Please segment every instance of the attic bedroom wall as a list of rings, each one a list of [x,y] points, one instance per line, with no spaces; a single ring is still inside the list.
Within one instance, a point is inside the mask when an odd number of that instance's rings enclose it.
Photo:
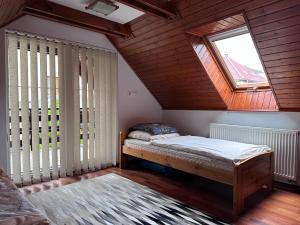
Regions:
[[[4,39],[5,29],[20,31],[42,35],[79,43],[92,45],[108,49],[115,49],[106,36],[98,33],[63,24],[42,19],[30,16],[25,16],[0,29],[0,97],[0,122],[0,167],[7,168],[6,159],[7,155],[5,150],[6,142],[6,126],[5,107],[2,107],[6,104],[5,97],[5,47],[5,37]],[[162,117],[162,112],[161,107],[139,79],[120,54],[118,56],[119,105],[119,129],[124,130],[136,123],[143,122],[160,122]],[[129,95],[129,91],[134,94]]]
[[[300,130],[300,112],[249,112],[229,111],[195,110],[163,110],[163,122],[171,125],[177,127],[182,134],[186,134],[197,135],[208,137],[209,135],[209,123],[219,123],[237,125],[251,126],[273,128],[292,129],[296,130]]]

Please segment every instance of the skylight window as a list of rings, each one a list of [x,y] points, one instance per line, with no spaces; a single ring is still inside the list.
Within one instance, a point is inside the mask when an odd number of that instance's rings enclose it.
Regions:
[[[268,87],[269,85],[268,81],[261,62],[249,31],[246,26],[221,33],[219,34],[213,35],[208,38],[215,52],[217,57],[221,63],[235,88],[247,88]]]

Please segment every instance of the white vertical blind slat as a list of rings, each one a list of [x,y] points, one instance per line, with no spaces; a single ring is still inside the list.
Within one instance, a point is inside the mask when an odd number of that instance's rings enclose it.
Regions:
[[[20,67],[21,89],[21,104],[22,136],[22,149],[21,147],[22,152],[21,156],[23,164],[23,182],[28,184],[31,180],[30,173],[30,154],[29,131],[29,106],[28,83],[28,47],[27,38],[25,38],[21,37],[19,41],[20,43]]]
[[[36,39],[32,38],[31,40],[30,38],[30,56],[31,84],[31,115],[32,127],[31,125],[32,131],[32,153],[33,175],[33,179],[34,183],[40,181],[40,157],[39,142],[40,138],[39,133],[39,122],[38,89],[38,76],[37,49],[37,44]]]
[[[105,89],[106,103],[105,107],[106,121],[107,121],[106,126],[106,135],[105,133],[106,139],[106,145],[104,153],[105,157],[105,161],[109,160],[107,157],[107,155],[112,155],[110,154],[106,154],[107,150],[110,153],[112,150],[112,108],[111,99],[112,101],[111,94],[111,65],[110,54],[111,53],[107,52],[105,54]]]
[[[66,137],[65,132],[65,84],[64,63],[64,48],[62,44],[59,44],[57,48],[58,48],[58,67],[59,87],[59,92],[58,90],[59,96],[59,152],[60,160],[59,165],[60,163],[59,174],[60,172],[60,177],[65,177],[66,175],[66,156],[65,141]]]
[[[82,162],[83,166],[83,170],[86,171],[88,170],[88,132],[87,113],[87,81],[86,62],[86,49],[84,48],[82,48],[80,52],[81,60],[81,73],[82,97],[81,95],[82,101],[82,123],[83,147],[82,146],[83,152],[83,158]]]
[[[93,69],[94,81],[95,85],[94,88],[95,94],[94,92],[95,102],[95,164],[98,169],[101,169],[102,165],[101,166],[101,162],[103,162],[103,158],[102,149],[100,145],[101,144],[100,137],[100,90],[99,92],[100,85],[100,81],[99,77],[100,75],[99,66],[102,67],[99,64],[99,54],[97,50],[94,50],[93,53],[94,65]]]
[[[58,179],[58,164],[57,143],[57,130],[56,103],[56,81],[55,60],[55,46],[51,43],[49,43],[49,54],[50,82],[50,95],[51,115],[51,143],[52,163],[52,178],[56,179],[57,177]]]
[[[64,45],[64,64],[65,86],[65,110],[69,110],[73,109],[74,105],[74,100],[73,102],[74,94],[74,84],[73,79],[74,81],[72,62],[73,62],[72,57],[73,59],[72,52],[72,46],[68,45]],[[74,113],[70,112],[66,118],[65,123],[65,132],[66,136],[65,143],[66,159],[66,163],[67,175],[71,176],[73,175],[74,167],[74,129],[73,130],[74,124]]]
[[[115,166],[117,162],[118,142],[118,121],[117,123],[118,115],[118,89],[117,64],[117,57],[116,53],[111,53],[111,82],[112,88],[111,92],[112,100],[112,114],[111,112],[112,118],[112,146],[110,154],[112,158],[111,159],[111,164]]]
[[[79,88],[79,50],[78,46],[74,46],[72,51],[73,57],[72,56],[73,64],[73,75],[74,100],[74,132],[74,168],[77,174],[81,172],[80,151],[81,147],[80,146],[80,110],[79,97],[80,99]]]
[[[42,170],[43,180],[49,180],[50,178],[50,171],[49,152],[49,136],[48,131],[49,133],[48,124],[48,94],[47,73],[47,47],[44,41],[40,41],[40,69],[41,91],[41,115],[42,137]]]
[[[89,138],[89,142],[88,146],[89,150],[89,169],[94,171],[95,167],[95,152],[94,133],[94,122],[95,118],[94,111],[94,82],[92,53],[90,49],[88,49],[87,52],[88,68],[87,66],[88,74],[88,122]]]
[[[20,184],[21,182],[21,169],[20,148],[20,135],[19,112],[19,101],[18,78],[18,72],[17,51],[17,47],[18,45],[16,36],[9,36],[8,49],[8,61],[9,83],[9,91],[11,120],[11,143],[12,165],[12,177],[15,183]]]
[[[100,51],[99,54],[99,88],[100,86],[99,93],[99,99],[100,103],[99,110],[99,116],[100,120],[99,124],[100,134],[99,141],[100,139],[100,151],[103,152],[105,151],[106,147],[106,137],[105,139],[106,133],[106,127],[108,122],[106,116],[106,86],[105,88],[106,82],[106,77],[105,70],[106,72],[105,61],[105,53],[102,51]],[[104,155],[105,154],[102,154],[102,158]]]

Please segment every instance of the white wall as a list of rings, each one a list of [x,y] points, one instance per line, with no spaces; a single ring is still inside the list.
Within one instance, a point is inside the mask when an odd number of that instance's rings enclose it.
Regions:
[[[188,134],[204,136],[208,137],[209,133],[209,123],[221,123],[237,125],[254,126],[261,127],[280,128],[289,129],[300,130],[300,112],[245,112],[223,111],[213,111],[197,110],[193,111],[183,110],[163,110],[163,122],[174,126],[178,128],[182,134]]]
[[[30,16],[24,16],[0,30],[0,111],[0,167],[7,168],[6,135],[6,115],[5,110],[6,100],[5,95],[6,91],[5,86],[5,44],[5,38],[4,40],[5,29],[14,30],[38,34],[45,36],[86,44],[108,49],[115,49],[105,35],[75,27]],[[141,122],[160,122],[162,117],[162,111],[160,105],[145,87],[120,54],[118,58],[119,90],[119,129],[123,130],[136,123]],[[136,94],[129,96],[128,91],[136,92]]]

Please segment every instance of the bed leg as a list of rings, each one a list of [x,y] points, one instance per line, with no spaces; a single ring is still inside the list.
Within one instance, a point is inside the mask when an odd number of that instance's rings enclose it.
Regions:
[[[240,214],[244,209],[244,197],[239,193],[237,192],[239,191],[234,191],[233,202],[233,215],[236,216]]]
[[[274,171],[273,173],[274,169],[274,154],[275,153],[271,152],[270,157],[270,165],[269,172],[271,175],[267,184],[267,189],[268,191],[272,191],[273,189],[273,175]]]
[[[235,167],[234,170],[234,174],[233,193],[233,214],[235,217],[241,213],[244,209],[244,201],[245,201],[242,184],[242,179],[239,167]]]
[[[128,165],[128,155],[121,153],[121,158],[119,166],[121,169],[126,169]]]
[[[124,169],[127,167],[128,161],[128,155],[127,155],[123,153],[123,149],[124,141],[127,135],[126,134],[126,133],[121,131],[119,134],[119,168]]]

